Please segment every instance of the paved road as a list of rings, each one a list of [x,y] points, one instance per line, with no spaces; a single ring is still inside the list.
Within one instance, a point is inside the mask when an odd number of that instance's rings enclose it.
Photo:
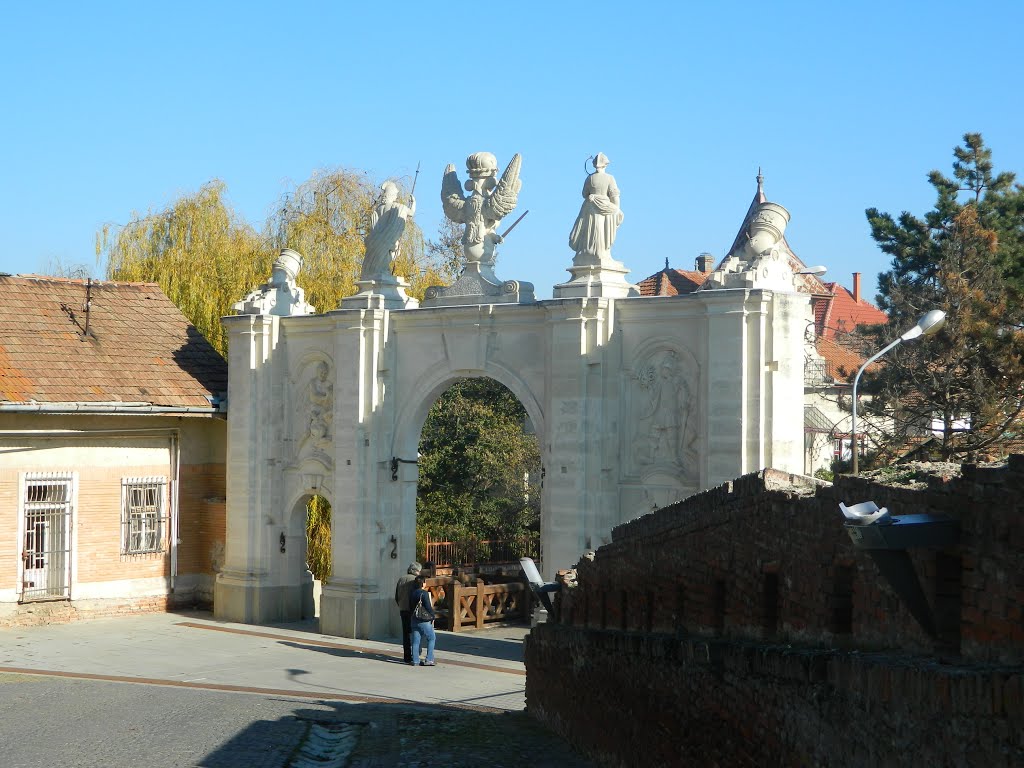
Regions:
[[[398,638],[391,642],[357,641],[320,635],[311,623],[258,627],[214,621],[208,613],[151,614],[36,627],[0,629],[0,765],[10,768],[43,768],[57,765],[112,768],[182,766],[225,768],[436,766],[563,766],[581,768],[591,765],[525,715],[522,644],[527,628],[501,628],[470,634],[439,633],[436,668],[403,665]]]

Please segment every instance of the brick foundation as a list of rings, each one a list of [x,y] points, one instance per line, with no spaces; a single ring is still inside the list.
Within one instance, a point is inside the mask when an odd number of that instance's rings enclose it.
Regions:
[[[42,625],[121,616],[151,612],[164,612],[183,608],[212,610],[212,601],[189,592],[174,595],[128,599],[99,599],[68,601],[44,601],[4,606],[0,606],[0,628]]]

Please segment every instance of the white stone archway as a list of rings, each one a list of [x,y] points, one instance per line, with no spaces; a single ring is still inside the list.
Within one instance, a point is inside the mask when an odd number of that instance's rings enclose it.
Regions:
[[[396,226],[371,229],[376,256],[360,283],[361,293],[343,300],[341,309],[315,315],[294,281],[302,256],[285,248],[268,282],[236,305],[238,315],[224,319],[229,351],[228,475],[225,562],[215,587],[215,614],[222,619],[256,623],[285,620],[295,615],[305,587],[279,545],[289,512],[302,497],[322,492],[332,504],[332,576],[321,592],[321,632],[354,638],[399,634],[392,587],[415,554],[416,453],[426,413],[439,394],[458,378],[487,376],[505,385],[525,406],[539,439],[542,465],[541,530],[545,576],[576,563],[583,551],[610,542],[615,526],[675,500],[765,467],[800,473],[803,465],[803,388],[804,332],[811,319],[809,296],[794,289],[802,265],[782,237],[790,214],[758,190],[729,254],[693,294],[642,298],[623,278],[629,270],[610,256],[615,226],[622,221],[614,180],[601,172],[608,159],[598,155],[577,224],[583,223],[569,282],[556,286],[552,300],[534,301],[532,284],[499,280],[493,273],[497,221],[514,207],[521,158],[515,156],[491,194],[497,165],[490,153],[476,153],[467,160],[476,208],[464,202],[453,166],[444,174],[445,215],[466,224],[463,273],[453,286],[428,289],[422,306],[405,294],[402,280],[384,273],[384,257],[413,211],[386,197],[379,220]]]
[[[585,549],[609,542],[614,526],[666,503],[766,466],[797,472],[802,468],[803,408],[803,334],[810,308],[806,294],[754,288],[724,288],[675,297],[564,298],[521,304],[478,304],[408,309],[345,309],[309,316],[241,315],[224,319],[229,338],[228,520],[224,571],[218,577],[214,611],[223,619],[259,623],[289,619],[299,610],[288,607],[305,588],[277,544],[297,500],[316,492],[325,495],[332,505],[333,574],[321,596],[321,631],[339,636],[370,637],[397,633],[392,587],[415,552],[416,456],[422,426],[431,403],[457,378],[487,375],[509,388],[524,405],[537,431],[545,477],[541,502],[545,574],[573,565]]]

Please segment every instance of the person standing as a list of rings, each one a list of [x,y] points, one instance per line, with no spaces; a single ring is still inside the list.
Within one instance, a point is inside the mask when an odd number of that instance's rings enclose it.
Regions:
[[[418,664],[422,666],[435,666],[434,653],[436,638],[433,622],[435,615],[431,601],[429,592],[423,588],[424,581],[421,576],[416,576],[413,589],[410,594],[409,605],[411,616],[411,641],[412,659],[409,663],[414,666]],[[426,656],[424,661],[419,661],[421,641],[426,640]]]
[[[411,619],[410,596],[415,585],[415,581],[422,571],[422,566],[417,562],[413,562],[408,566],[407,573],[398,579],[395,592],[395,601],[399,608],[401,618],[404,659],[405,663],[412,663],[413,658],[411,648]]]

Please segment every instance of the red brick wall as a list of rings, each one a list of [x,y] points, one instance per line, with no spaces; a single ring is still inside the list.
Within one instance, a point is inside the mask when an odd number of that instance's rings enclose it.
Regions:
[[[1013,457],[1005,469],[965,469],[962,479],[932,479],[916,488],[894,488],[847,476],[830,486],[768,470],[745,477],[619,527],[594,561],[578,564],[578,587],[563,594],[559,622],[540,625],[526,644],[528,710],[606,765],[852,765],[1024,765],[1022,682],[1024,678],[1024,525],[1021,521],[1024,457]],[[837,506],[871,500],[897,514],[943,513],[960,521],[960,544],[943,551],[913,550],[913,562],[940,632],[933,638],[922,629],[864,551],[853,548]]]
[[[213,575],[215,562],[221,555],[226,534],[225,477],[225,464],[215,464],[182,465],[180,474],[179,527],[181,542],[179,553],[179,573],[189,573]]]
[[[121,482],[123,476],[171,476],[169,465],[118,467],[89,467],[78,470],[78,492],[73,524],[74,572],[71,603],[0,603],[0,626],[63,621],[146,610],[164,610],[174,606],[212,605],[213,577],[222,557],[225,532],[225,467],[223,463],[183,464],[179,476],[179,538],[177,578],[173,595],[170,591],[170,551],[132,555],[121,555]],[[1,519],[7,532],[0,547],[0,578],[13,595],[17,585],[18,561],[17,471],[0,473],[0,497],[8,501]],[[83,587],[119,582],[126,584],[152,578],[162,579],[168,593],[160,595],[112,592],[101,598],[82,599]]]
[[[122,534],[121,483],[124,476],[142,477],[146,476],[167,477],[169,472],[168,464],[142,465],[135,464],[127,471],[122,467],[101,468],[91,467],[78,472],[78,502],[73,514],[73,527],[76,534],[72,545],[77,565],[74,582],[78,584],[165,577],[169,574],[169,555],[165,552],[125,555],[121,554]]]

